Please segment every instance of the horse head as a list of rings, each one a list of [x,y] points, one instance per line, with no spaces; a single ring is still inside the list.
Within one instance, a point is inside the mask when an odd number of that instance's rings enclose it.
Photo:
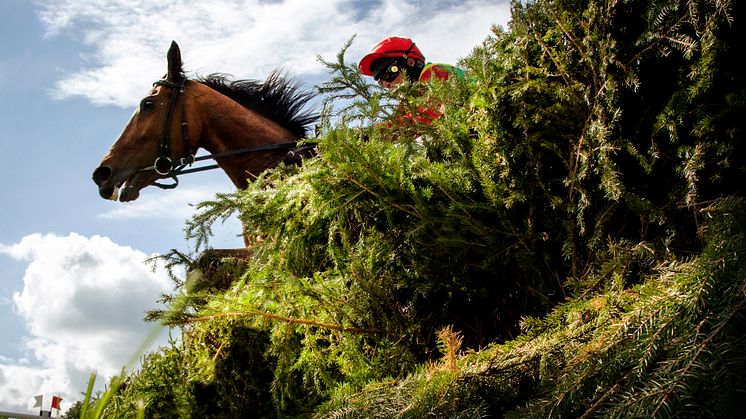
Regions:
[[[249,179],[293,156],[289,161],[297,163],[307,145],[296,147],[297,141],[307,136],[308,126],[318,120],[318,114],[304,110],[305,105],[314,97],[313,93],[301,90],[298,85],[277,71],[271,73],[264,82],[253,80],[231,80],[219,73],[192,80],[187,80],[182,68],[181,52],[177,44],[173,41],[167,55],[168,71],[164,79],[156,81],[147,96],[143,98],[122,133],[92,175],[102,198],[125,202],[137,199],[142,188],[151,185],[167,188],[173,188],[178,182],[167,185],[159,184],[158,179],[171,178],[177,181],[177,175],[218,167],[222,168],[238,188],[246,188]],[[217,166],[185,169],[189,164],[206,159],[215,159]],[[202,148],[213,154],[194,158],[198,148]]]
[[[155,82],[148,95],[143,98],[123,131],[93,174],[93,181],[98,185],[100,197],[125,202],[137,199],[141,189],[169,176],[175,165],[179,160],[192,158],[199,144],[190,144],[190,138],[199,139],[201,124],[186,100],[187,92],[186,85],[193,82],[186,79],[182,69],[181,53],[178,45],[173,41],[167,54],[168,70],[164,79]]]

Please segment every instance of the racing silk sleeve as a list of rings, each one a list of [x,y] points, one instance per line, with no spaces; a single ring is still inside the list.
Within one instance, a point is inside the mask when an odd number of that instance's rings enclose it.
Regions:
[[[464,77],[464,72],[460,68],[445,64],[439,64],[427,63],[421,73],[419,78],[419,82],[428,82],[432,80],[448,80],[449,78],[454,76],[463,79]],[[422,107],[418,109],[418,114],[413,117],[410,115],[405,115],[406,118],[412,119],[419,123],[429,124],[442,115],[436,108],[439,106],[434,106],[432,107]]]
[[[423,69],[418,80],[420,82],[428,82],[432,80],[447,80],[452,77],[464,78],[464,71],[457,67],[446,64],[441,64],[427,63]],[[438,110],[439,104],[433,103],[433,106],[423,107],[419,107],[416,115],[408,114],[401,115],[396,122],[397,125],[424,124],[428,125],[441,116],[441,112]],[[384,125],[391,127],[396,124],[389,121]]]
[[[448,80],[452,75],[464,79],[464,71],[457,67],[446,64],[441,64],[427,63],[421,73],[419,79],[420,82],[426,82],[434,79],[443,80]]]

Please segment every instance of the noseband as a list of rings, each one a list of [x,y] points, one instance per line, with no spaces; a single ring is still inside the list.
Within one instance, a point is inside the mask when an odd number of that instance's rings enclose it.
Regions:
[[[177,84],[167,80],[158,80],[152,84],[167,87],[172,89],[163,130],[159,153],[153,165],[139,170],[144,171],[154,170],[159,175],[172,178],[175,183],[167,184],[153,182],[153,186],[163,189],[172,189],[178,186],[178,175],[193,173],[220,168],[217,164],[194,168],[185,169],[196,162],[200,161],[250,153],[277,150],[287,150],[298,147],[298,142],[292,141],[247,148],[243,148],[224,152],[195,157],[196,150],[192,151],[189,139],[188,124],[186,120],[185,100],[182,101],[181,132],[187,156],[178,159],[176,163],[170,156],[170,134],[174,110],[179,94],[183,93],[187,78],[183,76]],[[305,149],[313,148],[316,144],[310,143],[299,147]],[[288,154],[294,154],[291,149]]]

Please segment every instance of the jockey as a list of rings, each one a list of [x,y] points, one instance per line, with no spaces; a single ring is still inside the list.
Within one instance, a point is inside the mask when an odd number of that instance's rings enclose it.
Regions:
[[[405,76],[412,82],[424,82],[432,80],[448,80],[451,76],[464,77],[464,72],[459,68],[446,64],[439,64],[427,63],[423,53],[410,38],[393,36],[385,39],[374,46],[370,53],[363,57],[359,63],[359,69],[363,75],[372,76],[383,88],[390,89],[403,82]],[[422,123],[429,123],[441,115],[434,109],[423,108],[415,119]],[[414,119],[409,115],[405,115],[405,119]]]
[[[359,64],[359,68],[362,74],[371,76],[385,88],[390,88],[396,86],[404,80],[403,76],[404,72],[412,83],[416,81],[422,82],[434,79],[447,80],[452,74],[462,78],[464,74],[462,70],[451,65],[427,63],[421,51],[410,38],[393,36],[383,40],[373,47],[370,53],[363,57]]]

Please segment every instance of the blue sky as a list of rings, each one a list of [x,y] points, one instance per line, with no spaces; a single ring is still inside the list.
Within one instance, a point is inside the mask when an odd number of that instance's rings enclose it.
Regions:
[[[196,203],[233,188],[222,172],[216,171],[186,176],[175,191],[146,188],[135,203],[125,204],[100,199],[90,175],[122,129],[150,84],[165,72],[165,53],[172,39],[180,43],[186,70],[199,74],[222,72],[241,78],[262,78],[281,65],[308,88],[326,80],[316,54],[331,60],[352,34],[358,35],[347,56],[351,63],[357,60],[378,41],[390,35],[412,36],[429,61],[455,63],[490,34],[490,24],[507,25],[508,1],[386,1],[332,0],[310,3],[300,0],[267,1],[251,0],[189,1],[115,0],[0,0],[0,247],[0,409],[30,410],[36,394],[64,396],[63,409],[78,398],[92,369],[105,376],[116,373],[134,353],[151,326],[142,324],[142,310],[155,307],[159,292],[171,290],[163,270],[150,271],[142,262],[147,256],[172,249],[190,250],[182,230]],[[241,247],[239,222],[232,220],[219,230],[211,244],[216,247]]]

